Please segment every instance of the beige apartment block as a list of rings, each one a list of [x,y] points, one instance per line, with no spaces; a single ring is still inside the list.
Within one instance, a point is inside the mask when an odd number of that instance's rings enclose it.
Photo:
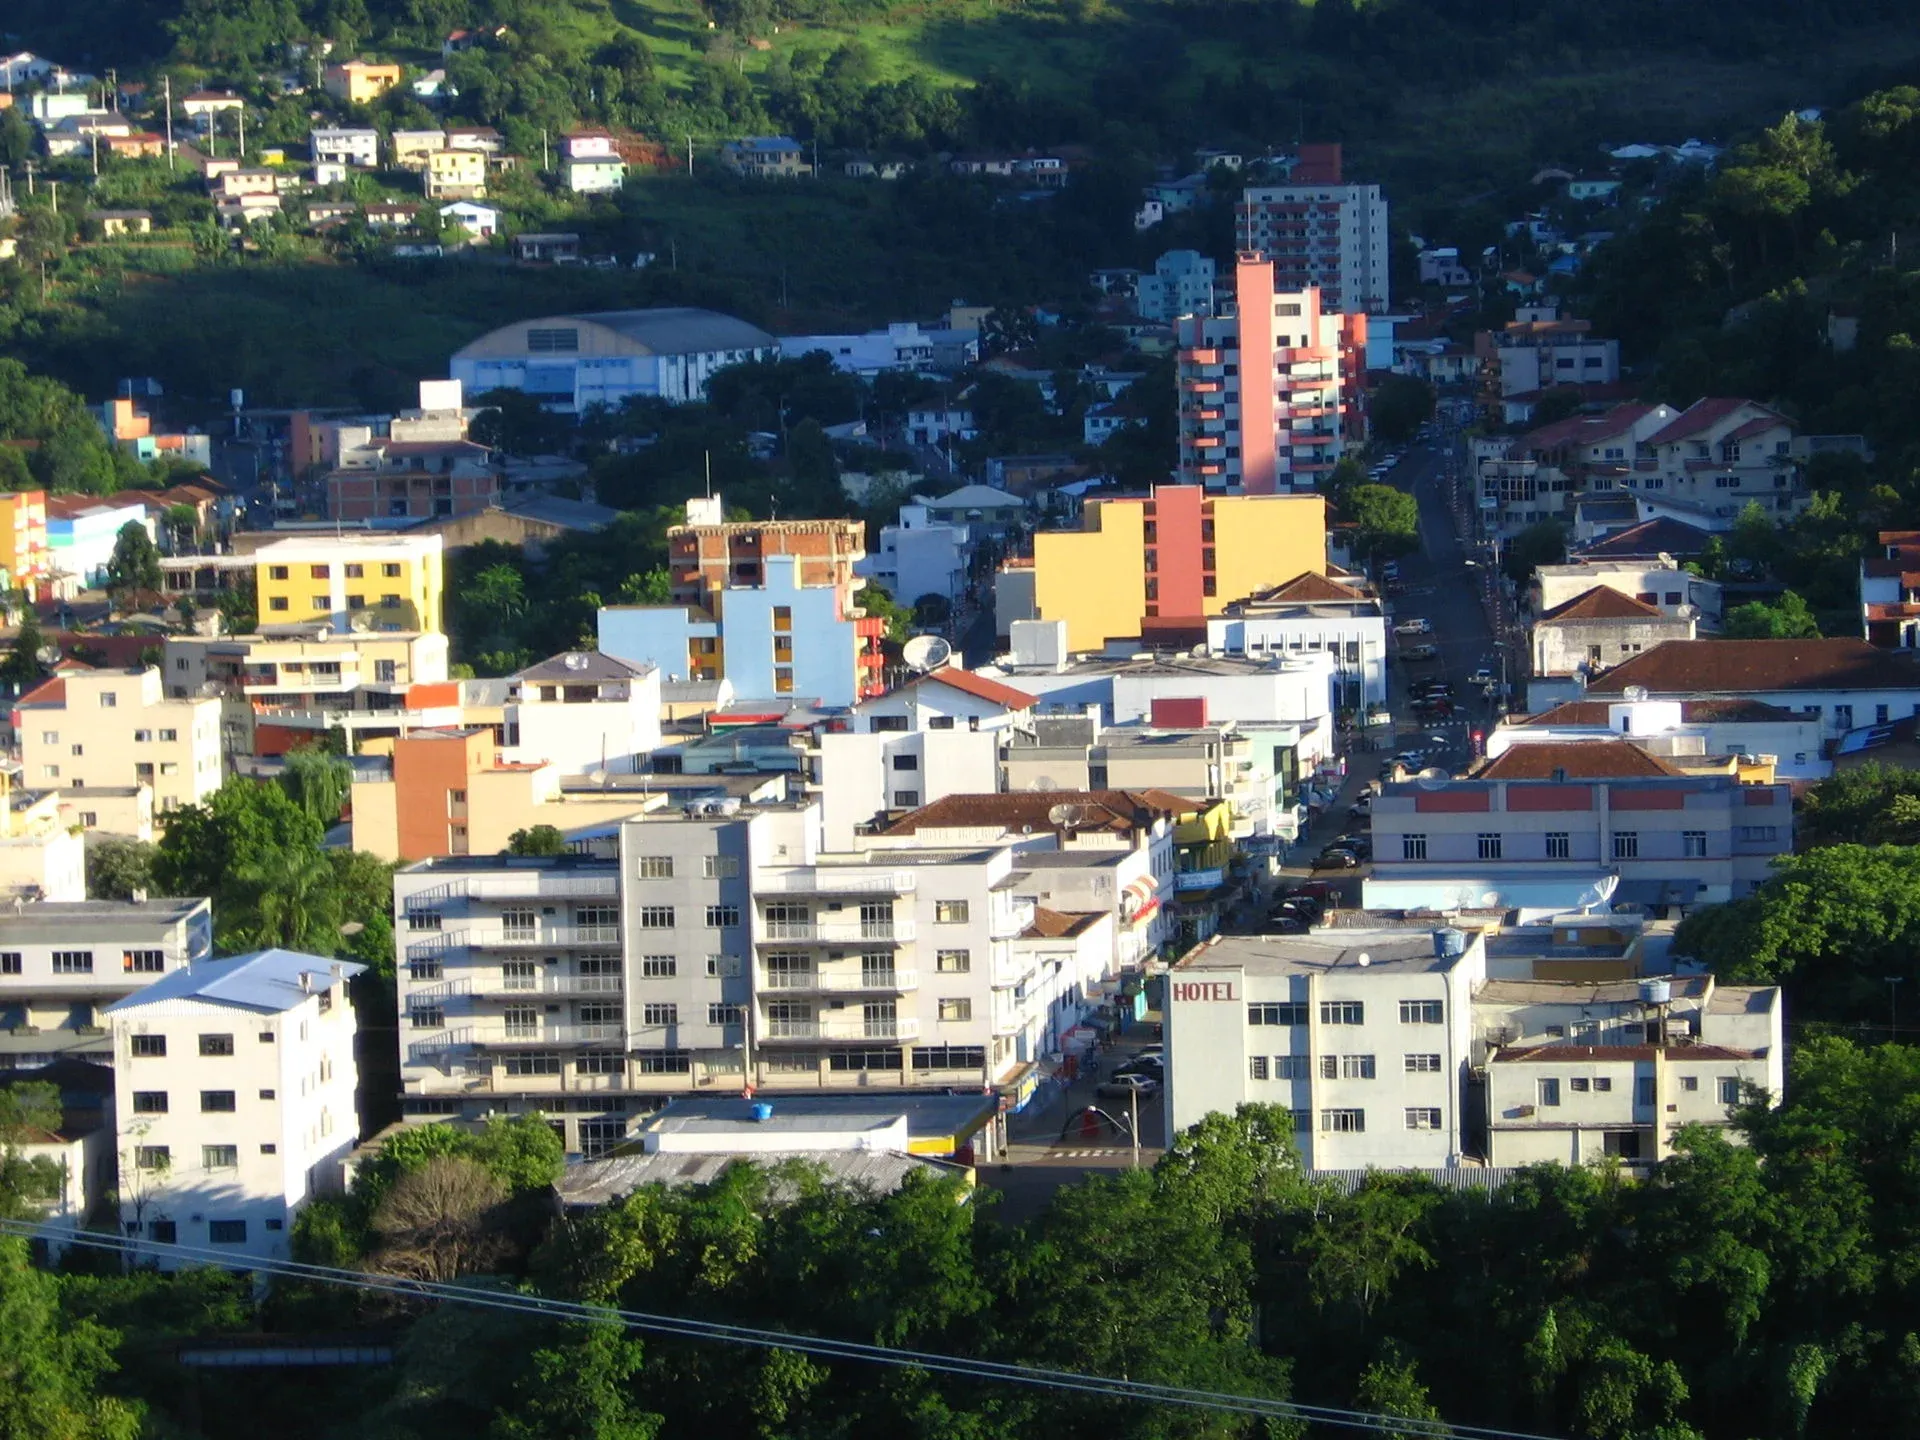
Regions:
[[[15,710],[25,784],[36,789],[60,789],[76,803],[88,790],[112,791],[144,786],[152,791],[154,809],[160,814],[201,801],[218,788],[224,778],[220,746],[220,704],[216,699],[168,699],[159,669],[151,667],[70,672],[53,678],[21,698]]]

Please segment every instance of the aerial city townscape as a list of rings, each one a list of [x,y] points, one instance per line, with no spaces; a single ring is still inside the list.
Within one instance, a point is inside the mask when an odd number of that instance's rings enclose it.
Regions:
[[[1920,1389],[1920,34],[1902,5],[1536,0],[16,0],[0,9],[0,1346],[3,1440],[666,1440],[1136,1440],[1373,1435],[1493,1440],[1786,1440],[1914,1434]]]

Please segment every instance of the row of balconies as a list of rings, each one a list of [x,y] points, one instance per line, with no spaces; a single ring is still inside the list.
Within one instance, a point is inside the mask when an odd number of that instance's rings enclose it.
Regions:
[[[909,918],[886,920],[856,919],[849,920],[822,919],[805,921],[773,920],[764,921],[764,935],[758,943],[767,944],[802,942],[807,943],[845,943],[878,942],[909,943],[915,939],[915,922]]]

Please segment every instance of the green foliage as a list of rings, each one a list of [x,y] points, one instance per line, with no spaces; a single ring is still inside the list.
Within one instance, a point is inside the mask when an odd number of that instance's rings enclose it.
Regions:
[[[1411,494],[1386,485],[1368,483],[1352,486],[1340,517],[1356,526],[1355,552],[1368,559],[1388,559],[1409,553],[1419,547],[1419,517],[1417,501]]]
[[[888,591],[870,582],[859,592],[859,605],[866,615],[883,619],[886,625],[885,638],[896,645],[904,644],[911,636],[914,622],[913,612],[899,605]]]
[[[55,381],[30,374],[25,365],[16,359],[0,358],[0,440],[28,443],[26,466],[33,484],[52,491],[108,494],[131,476],[137,467],[116,453],[80,396]]]
[[[159,592],[162,583],[159,552],[145,524],[137,521],[126,524],[119,532],[106,568],[106,588],[118,608],[127,609],[130,604],[139,603]]]
[[[1797,840],[1803,848],[1849,843],[1869,845],[1920,846],[1920,771],[1869,763],[1840,771],[1810,788],[1801,800],[1796,822]]]
[[[59,1196],[64,1178],[59,1163],[44,1155],[27,1156],[21,1152],[21,1146],[41,1141],[47,1132],[58,1131],[64,1122],[59,1087],[44,1082],[23,1082],[0,1088],[0,1220],[15,1221],[43,1214],[45,1205]]]
[[[153,872],[156,851],[153,843],[113,836],[91,835],[87,839],[85,858],[87,894],[90,899],[129,900],[136,889],[156,894]]]
[[[1728,610],[1722,625],[1722,637],[1730,639],[1783,639],[1816,638],[1821,634],[1818,621],[1802,597],[1792,590],[1786,590],[1776,602],[1754,601]]]
[[[509,837],[507,851],[512,855],[553,857],[566,854],[567,844],[564,834],[557,827],[550,825],[539,825],[512,832]]]
[[[1538,566],[1561,563],[1566,557],[1567,529],[1558,520],[1543,520],[1525,528],[1507,544],[1501,558],[1502,571],[1517,584],[1528,584]]]
[[[287,753],[278,782],[299,807],[324,827],[330,827],[339,819],[351,789],[353,769],[343,758],[318,748],[303,747]]]
[[[120,1339],[112,1331],[86,1320],[70,1321],[60,1314],[58,1285],[53,1277],[30,1268],[25,1240],[0,1236],[0,1331],[9,1342],[0,1349],[0,1435],[28,1440],[133,1440],[141,1431],[141,1407],[103,1393],[103,1380],[115,1370],[114,1352]]]
[[[363,1213],[371,1213],[401,1176],[419,1171],[431,1160],[442,1158],[468,1159],[480,1164],[512,1193],[544,1190],[560,1175],[565,1154],[559,1138],[539,1114],[490,1117],[479,1131],[462,1130],[443,1123],[409,1126],[389,1136],[376,1156],[358,1169],[351,1199]]]
[[[1436,406],[1436,397],[1432,385],[1412,376],[1388,375],[1376,385],[1369,398],[1369,421],[1373,434],[1390,444],[1403,444],[1413,440],[1421,426],[1433,418]]]
[[[0,679],[18,687],[23,691],[46,677],[50,671],[39,655],[47,642],[32,608],[27,606],[6,657],[0,664]]]

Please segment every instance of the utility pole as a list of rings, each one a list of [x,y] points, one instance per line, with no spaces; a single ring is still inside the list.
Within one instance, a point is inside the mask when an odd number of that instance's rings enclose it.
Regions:
[[[50,180],[50,189],[52,213],[56,215],[59,213],[58,208],[58,180]]]
[[[114,113],[118,113],[120,108],[117,83],[117,70],[110,68],[106,71],[108,78],[108,97],[110,101],[110,107]]]
[[[542,145],[542,171],[546,172],[549,168],[549,149],[548,130],[543,127],[541,131]]]
[[[244,103],[237,112],[238,132],[239,158],[244,162],[246,154],[245,141],[245,115]]]
[[[175,170],[175,150],[173,138],[173,120],[171,99],[170,76],[163,76],[165,120],[165,145],[169,170]]]
[[[91,165],[93,177],[97,179],[99,172],[99,137],[98,130],[89,131],[91,142]]]
[[[687,146],[687,172],[690,177],[693,173],[694,164],[693,138],[690,133],[686,136]]]
[[[1129,1127],[1132,1151],[1131,1168],[1138,1170],[1140,1163],[1140,1149],[1138,1103],[1138,1088],[1129,1085],[1130,1122]]]

